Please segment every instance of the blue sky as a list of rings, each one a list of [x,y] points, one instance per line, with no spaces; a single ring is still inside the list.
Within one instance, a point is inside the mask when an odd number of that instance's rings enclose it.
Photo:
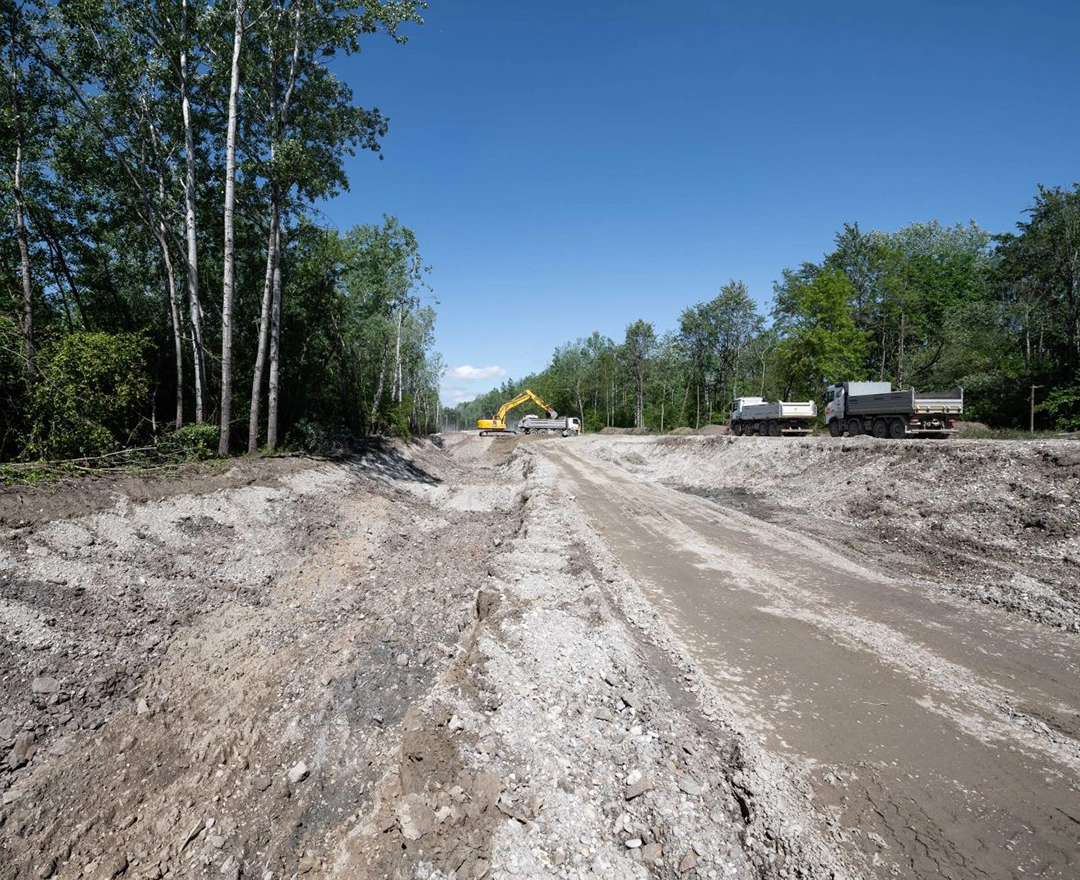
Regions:
[[[436,345],[449,369],[442,396],[448,405],[544,368],[555,347],[596,331],[621,341],[628,323],[643,317],[661,332],[676,328],[681,310],[712,298],[729,278],[744,280],[765,312],[783,268],[821,259],[844,222],[890,231],[916,221],[975,222],[993,232],[1012,230],[1040,184],[1067,186],[1080,179],[1080,65],[1074,38],[1080,27],[1080,4],[1073,2],[789,2],[681,2],[432,0],[424,26],[410,30],[405,47],[376,36],[338,68],[362,106],[378,106],[391,119],[382,161],[362,153],[348,163],[352,190],[323,207],[328,222],[343,229],[393,214],[417,233],[437,304]]]

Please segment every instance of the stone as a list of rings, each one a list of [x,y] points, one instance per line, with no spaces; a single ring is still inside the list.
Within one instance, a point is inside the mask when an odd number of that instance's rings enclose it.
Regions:
[[[13,718],[6,718],[0,721],[0,742],[8,741],[14,738],[15,724]]]
[[[662,844],[654,842],[643,847],[642,852],[642,860],[645,865],[651,868],[656,868],[662,859]]]
[[[433,810],[420,795],[410,794],[404,797],[398,805],[396,812],[402,835],[408,840],[418,840],[432,827],[435,817]]]
[[[309,774],[309,769],[304,761],[300,761],[289,770],[288,775],[288,779],[291,784],[295,785],[307,778]]]
[[[150,713],[149,704],[145,698],[141,698],[137,701],[136,708],[136,714],[141,716]]]
[[[33,679],[31,685],[31,689],[34,694],[43,695],[51,695],[59,692],[60,688],[59,682],[54,678],[50,676],[40,676]]]
[[[687,795],[696,796],[703,795],[706,789],[705,786],[688,777],[679,776],[677,780],[678,788]]]
[[[642,839],[634,837],[636,838],[631,838],[625,841],[625,846],[629,849],[636,849],[642,847]]]
[[[123,875],[128,870],[128,861],[126,855],[121,853],[107,857],[99,861],[96,870],[93,874],[94,880],[113,880],[113,878]]]
[[[652,779],[644,778],[629,786],[624,791],[624,798],[628,801],[632,800],[655,788]]]
[[[273,780],[268,775],[260,775],[253,778],[252,785],[257,791],[264,792],[271,787]]]
[[[684,874],[696,868],[699,862],[697,857],[692,851],[687,853],[680,862],[678,869],[680,874]]]
[[[57,862],[56,858],[51,858],[41,865],[36,872],[36,877],[40,880],[47,880],[55,874],[57,867]]]
[[[27,760],[33,755],[33,745],[36,740],[36,734],[32,731],[21,731],[15,738],[13,747],[13,751],[22,759]]]

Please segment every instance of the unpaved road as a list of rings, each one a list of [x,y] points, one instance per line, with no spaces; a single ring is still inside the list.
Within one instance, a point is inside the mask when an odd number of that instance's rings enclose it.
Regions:
[[[1080,875],[1080,728],[1080,645],[1076,636],[966,602],[902,577],[854,564],[830,546],[631,474],[589,452],[596,442],[545,448],[591,522],[656,605],[737,715],[772,749],[806,768],[822,808],[887,875],[963,878],[1072,877]]]
[[[284,457],[193,467],[151,480],[115,478],[0,491],[0,878],[333,877],[797,878],[1077,876],[1080,595],[1080,444],[1066,440],[1031,444],[698,437],[479,438],[466,434],[407,446],[372,442],[335,461]]]

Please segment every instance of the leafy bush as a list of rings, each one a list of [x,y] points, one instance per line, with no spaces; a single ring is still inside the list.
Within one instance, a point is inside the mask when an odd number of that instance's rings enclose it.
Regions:
[[[1044,402],[1037,407],[1038,410],[1048,413],[1056,429],[1062,431],[1075,431],[1080,430],[1080,385],[1072,385],[1053,389],[1047,396]]]
[[[157,441],[157,450],[163,454],[190,460],[206,460],[216,457],[220,431],[217,425],[204,423],[186,425],[177,430],[163,436]]]
[[[30,431],[24,458],[49,459],[100,455],[122,447],[131,441],[142,409],[148,402],[148,378],[145,359],[145,341],[140,335],[76,332],[64,337],[42,351],[40,360],[41,374],[34,388],[30,408]]]

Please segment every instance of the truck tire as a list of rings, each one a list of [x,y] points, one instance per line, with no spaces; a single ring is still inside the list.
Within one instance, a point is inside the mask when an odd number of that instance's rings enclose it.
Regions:
[[[781,429],[779,423],[774,420],[770,420],[767,424],[767,430],[768,436],[773,437],[781,436]]]
[[[861,420],[854,418],[848,420],[846,424],[847,434],[852,437],[859,436],[863,433]]]
[[[838,437],[842,434],[843,428],[838,419],[833,419],[828,426],[830,435],[833,437]]]
[[[884,419],[880,418],[874,420],[872,428],[874,438],[883,439],[889,437],[890,433],[890,424]]]
[[[889,437],[896,439],[900,439],[906,436],[907,431],[907,427],[903,419],[895,418],[889,422],[888,429]]]
[[[742,436],[744,432],[744,428],[741,421],[737,421],[732,423],[732,431],[734,435],[738,436]]]

